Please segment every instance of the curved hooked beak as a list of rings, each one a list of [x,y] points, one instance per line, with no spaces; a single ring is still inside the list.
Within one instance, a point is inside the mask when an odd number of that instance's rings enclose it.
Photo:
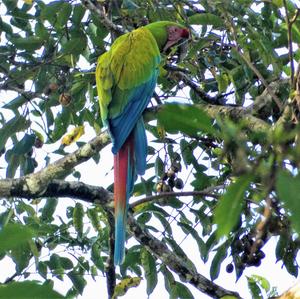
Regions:
[[[186,43],[189,38],[190,38],[190,34],[189,30],[185,28],[181,28],[181,31],[177,34],[176,34],[168,40],[163,49],[163,53],[164,52],[174,45],[179,43],[181,42]]]

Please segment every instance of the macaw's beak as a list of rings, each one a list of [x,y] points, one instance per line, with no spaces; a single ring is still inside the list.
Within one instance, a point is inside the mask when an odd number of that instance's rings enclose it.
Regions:
[[[168,28],[168,36],[169,36],[168,40],[163,49],[163,52],[165,52],[174,45],[177,44],[182,41],[187,40],[189,39],[190,35],[190,33],[188,29],[184,28],[180,28],[173,26],[172,26]]]

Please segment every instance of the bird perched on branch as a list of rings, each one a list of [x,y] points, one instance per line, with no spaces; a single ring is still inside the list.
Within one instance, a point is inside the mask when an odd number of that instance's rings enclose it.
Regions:
[[[132,193],[137,174],[142,175],[146,172],[147,140],[142,115],[153,94],[159,72],[159,66],[161,59],[161,53],[166,51],[183,39],[189,39],[189,30],[183,26],[173,22],[165,21],[160,21],[146,25],[121,36],[114,41],[109,51],[99,57],[96,70],[96,81],[102,121],[107,126],[113,143],[112,150],[114,157],[114,194],[115,216],[115,237],[114,260],[115,265],[121,265],[124,259],[126,231],[126,221],[129,197]]]

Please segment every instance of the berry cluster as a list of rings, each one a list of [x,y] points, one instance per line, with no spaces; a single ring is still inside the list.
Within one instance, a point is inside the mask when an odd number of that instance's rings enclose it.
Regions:
[[[265,253],[261,249],[264,244],[264,240],[260,239],[255,240],[248,234],[235,241],[232,245],[232,255],[235,262],[235,265],[238,270],[243,270],[247,267],[254,266],[258,267],[261,263],[261,260],[265,257]],[[233,264],[231,263],[227,265],[226,270],[230,274],[233,270]]]
[[[161,177],[156,186],[156,190],[158,193],[165,192],[172,192],[174,187],[177,189],[181,190],[184,186],[183,180],[179,178],[178,179],[178,174],[181,170],[181,165],[179,161],[173,161],[168,171],[163,173],[162,177]]]

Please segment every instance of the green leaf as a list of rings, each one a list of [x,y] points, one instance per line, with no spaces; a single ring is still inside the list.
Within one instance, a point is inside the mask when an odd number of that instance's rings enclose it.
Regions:
[[[66,25],[69,18],[71,14],[72,10],[72,5],[70,3],[66,2],[64,2],[61,7],[59,11],[58,10],[57,18],[57,22],[55,23],[55,27],[57,28],[62,27]]]
[[[32,134],[28,134],[26,133],[22,139],[15,145],[12,151],[14,154],[19,155],[23,155],[27,153],[31,150],[33,145],[34,145],[36,137]]]
[[[90,220],[92,225],[95,230],[96,231],[100,232],[101,230],[100,218],[98,212],[96,208],[91,208],[93,209],[89,209],[88,208],[87,215]]]
[[[224,21],[219,16],[209,13],[203,13],[199,14],[196,14],[188,18],[189,22],[189,24],[196,25],[211,25],[215,27],[224,27]]]
[[[52,1],[54,2],[47,4],[49,5],[43,5],[39,4],[42,6],[40,18],[43,20],[46,19],[54,26],[57,20],[57,15],[63,4],[63,2],[61,1]]]
[[[299,234],[300,232],[300,204],[299,206],[300,198],[300,176],[293,177],[291,174],[285,171],[279,171],[276,178],[276,189],[278,193],[279,198],[284,204],[290,212],[287,214],[291,221],[292,225]]]
[[[217,132],[212,126],[212,121],[208,115],[201,109],[191,105],[179,104],[167,104],[158,112],[158,119],[167,131],[174,133],[180,131],[187,134],[191,136],[196,136],[200,131],[211,134],[216,136]]]
[[[24,96],[20,95],[22,96],[19,96],[7,103],[8,104],[3,105],[2,109],[3,108],[6,109],[15,110],[19,107],[28,102],[28,98],[27,100]]]
[[[54,253],[55,254],[52,254],[48,263],[48,265],[49,267],[58,279],[63,280],[64,269],[61,264],[61,260],[60,256]]]
[[[76,4],[74,7],[72,17],[72,21],[75,25],[79,25],[84,15],[86,10],[85,9],[82,4]]]
[[[91,253],[91,259],[94,263],[97,268],[103,272],[105,268],[103,260],[100,254],[101,249],[99,245],[96,243],[95,242],[92,246]]]
[[[16,171],[20,164],[21,160],[22,157],[18,156],[19,155],[14,155],[12,150],[8,150],[5,155],[5,159],[8,164],[6,171],[6,177],[9,178],[13,178],[15,175]]]
[[[64,257],[60,257],[60,263],[63,268],[63,269],[68,270],[73,268],[73,262],[68,258]]]
[[[11,38],[10,40],[14,45],[16,48],[23,49],[29,51],[33,51],[38,49],[41,48],[44,42],[45,41],[41,38],[36,36],[28,36],[30,37],[22,38]]]
[[[218,83],[218,89],[219,93],[222,93],[226,91],[229,84],[229,79],[227,74],[226,73],[222,73],[222,74],[216,76],[216,79]]]
[[[171,288],[172,286],[175,282],[174,276],[172,274],[168,269],[168,268],[163,265],[160,268],[160,270],[164,277],[165,284],[165,288],[170,294],[171,292]]]
[[[164,164],[162,160],[158,155],[155,161],[155,173],[156,177],[161,178],[164,172]]]
[[[17,115],[19,116],[16,116],[7,122],[2,126],[4,127],[0,128],[0,149],[5,147],[5,142],[6,144],[7,139],[15,133],[20,131],[24,131],[29,127],[30,123],[30,121],[27,121],[25,117],[21,116]]]
[[[259,275],[257,275],[253,274],[253,275],[250,276],[252,277],[247,277],[248,281],[252,281],[254,282],[266,292],[269,292],[271,288],[269,281],[265,278]]]
[[[45,279],[47,279],[47,274],[48,270],[47,263],[40,261],[38,264],[38,265],[37,269],[39,274]]]
[[[176,283],[172,286],[171,293],[174,297],[172,298],[189,299],[193,299],[194,297],[191,292],[188,288],[188,287],[183,284],[179,282],[174,282]]]
[[[71,280],[76,290],[82,295],[84,289],[87,283],[83,276],[79,273],[75,271],[72,271],[67,274],[68,276]]]
[[[58,202],[59,201],[55,198],[48,198],[47,197],[46,202],[42,210],[41,220],[42,219],[44,221],[49,221],[53,220],[53,215],[56,209]]]
[[[150,296],[156,286],[158,281],[157,277],[157,273],[155,260],[151,254],[145,249],[144,248],[141,252],[141,260],[143,268],[144,268],[147,285],[147,295]]]
[[[73,224],[75,229],[79,236],[82,236],[83,232],[83,223],[84,211],[83,206],[81,203],[77,202],[75,205],[73,212]]]
[[[191,165],[193,161],[195,158],[193,154],[193,149],[190,144],[190,143],[185,140],[186,139],[181,139],[180,142],[180,147],[183,160],[186,166]]]
[[[196,268],[192,261],[189,259],[187,255],[182,248],[178,245],[174,239],[170,238],[164,238],[171,247],[173,252],[177,254],[188,266],[191,269],[195,271],[196,271]]]
[[[3,228],[0,232],[0,252],[5,251],[16,248],[25,243],[29,240],[35,236],[35,235],[34,231],[30,229],[30,228],[23,225],[17,224],[9,224]]]
[[[15,264],[16,272],[19,274],[21,274],[23,270],[27,267],[28,267],[30,261],[32,257],[31,255],[32,253],[28,242],[20,244],[18,246],[12,249],[11,250],[9,255]]]
[[[263,298],[261,290],[259,284],[256,280],[251,277],[247,277],[248,287],[251,293],[251,297],[254,299],[259,299]]]
[[[217,250],[217,252],[214,257],[211,264],[210,271],[210,276],[212,280],[215,280],[219,276],[221,265],[223,261],[227,256],[227,248],[226,244],[222,244]]]
[[[83,37],[75,37],[65,43],[62,50],[63,54],[68,54],[77,55],[83,53],[84,49],[85,51],[87,41],[85,36],[81,36]]]
[[[24,281],[22,282],[12,282],[8,284],[0,285],[0,298],[7,299],[7,298],[20,299],[38,298],[41,299],[57,299],[66,298],[60,294],[53,290],[52,286],[48,283],[41,284],[36,281]]]
[[[41,39],[46,40],[49,38],[49,33],[47,29],[44,25],[43,23],[38,21],[35,26],[35,32],[36,36],[40,37]]]
[[[245,204],[244,197],[246,191],[253,178],[251,175],[244,175],[236,179],[236,181],[229,186],[225,194],[220,198],[217,206],[215,211],[214,218],[215,223],[218,225],[217,232],[217,237],[227,236],[231,231],[238,221],[242,209]]]

